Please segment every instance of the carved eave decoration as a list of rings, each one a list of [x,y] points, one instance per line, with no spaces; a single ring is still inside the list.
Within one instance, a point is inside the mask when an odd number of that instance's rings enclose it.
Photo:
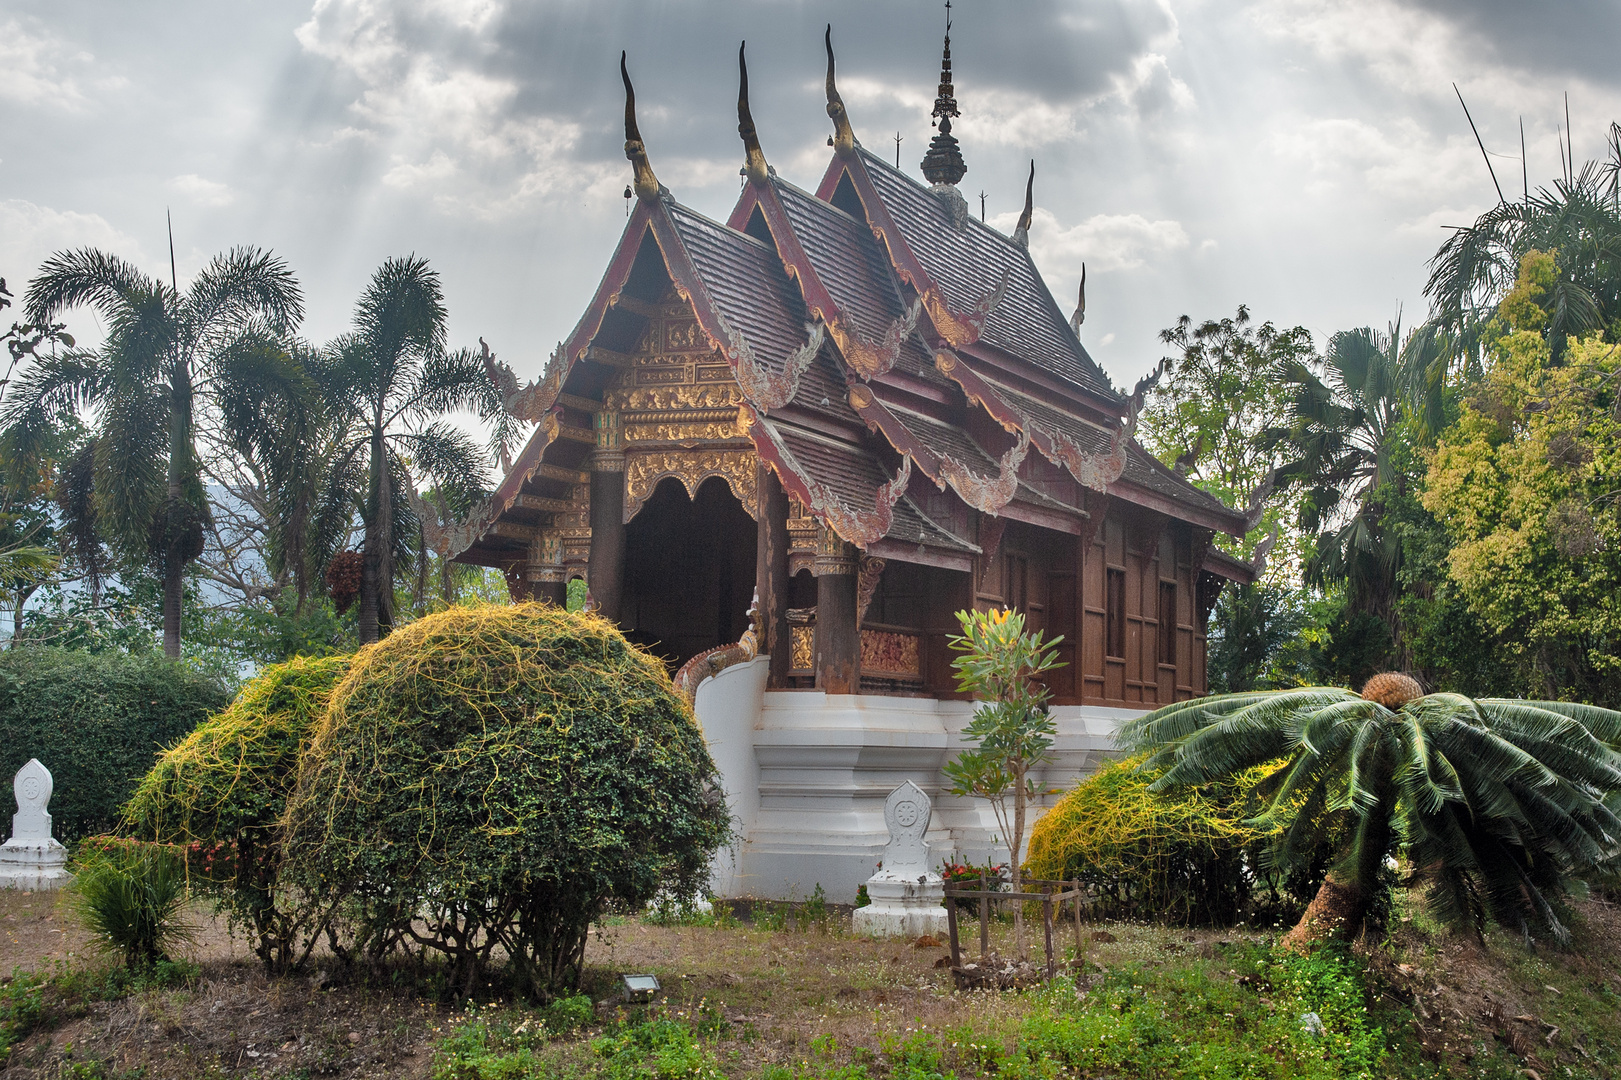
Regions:
[[[773,423],[744,405],[739,423],[747,426],[754,440],[761,461],[776,474],[787,492],[843,540],[864,549],[886,536],[890,530],[895,506],[905,492],[911,476],[911,459],[903,456],[899,473],[877,489],[874,506],[869,510],[853,507],[801,465],[777,432]]]

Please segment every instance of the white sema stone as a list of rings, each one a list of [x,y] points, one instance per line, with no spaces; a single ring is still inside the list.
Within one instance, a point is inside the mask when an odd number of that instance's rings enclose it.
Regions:
[[[55,889],[66,883],[69,877],[65,869],[66,849],[51,836],[51,818],[48,807],[53,787],[52,774],[36,759],[31,759],[14,777],[14,790],[17,806],[11,838],[0,846],[0,886],[33,891]]]
[[[879,937],[914,937],[948,933],[942,878],[930,869],[929,846],[924,839],[933,809],[927,793],[909,780],[892,790],[885,804],[885,822],[891,834],[878,871],[865,882],[870,905],[855,910],[852,927],[856,933]]]

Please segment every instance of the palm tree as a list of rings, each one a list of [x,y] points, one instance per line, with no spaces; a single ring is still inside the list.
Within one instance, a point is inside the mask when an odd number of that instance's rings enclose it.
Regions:
[[[1270,762],[1277,765],[1258,789],[1267,803],[1261,818],[1284,824],[1274,852],[1284,866],[1302,865],[1322,842],[1335,845],[1335,863],[1300,921],[1283,940],[1293,948],[1359,933],[1377,893],[1385,859],[1404,849],[1416,880],[1426,883],[1428,906],[1441,919],[1481,928],[1487,915],[1522,933],[1545,932],[1562,941],[1569,937],[1557,911],[1558,898],[1572,877],[1616,856],[1621,822],[1605,800],[1621,790],[1621,713],[1580,704],[1482,699],[1447,693],[1424,695],[1415,679],[1389,673],[1371,678],[1360,696],[1334,686],[1236,694],[1177,703],[1125,724],[1120,742],[1149,753],[1144,770],[1165,770],[1152,789],[1209,783]]]
[[[1419,436],[1443,427],[1442,407],[1449,339],[1434,324],[1427,324],[1403,338],[1399,317],[1385,332],[1365,327],[1333,334],[1323,357],[1321,375],[1303,363],[1289,362],[1281,375],[1292,387],[1291,426],[1270,432],[1272,442],[1287,444],[1288,461],[1273,474],[1279,487],[1305,487],[1299,525],[1318,537],[1304,570],[1308,585],[1345,584],[1350,611],[1377,616],[1389,626],[1393,641],[1401,642],[1396,607],[1401,551],[1399,538],[1384,526],[1386,496],[1403,494],[1407,478],[1397,463],[1401,423],[1412,418]]]
[[[389,259],[378,269],[357,304],[352,332],[331,342],[314,376],[328,409],[342,418],[347,442],[337,447],[333,475],[341,475],[354,461],[365,459],[365,487],[358,502],[364,533],[358,630],[361,644],[374,643],[393,620],[392,591],[398,565],[426,557],[408,492],[412,469],[463,506],[485,495],[486,456],[466,433],[444,419],[456,410],[470,410],[491,427],[490,450],[497,455],[510,445],[516,430],[478,356],[469,350],[446,350],[446,312],[438,275],[420,258]]]
[[[214,258],[182,293],[173,277],[168,287],[120,259],[91,248],[52,255],[29,286],[24,310],[30,322],[42,326],[67,309],[88,305],[98,311],[109,329],[100,350],[69,350],[37,360],[15,387],[0,422],[10,429],[18,446],[43,445],[52,427],[88,409],[95,414],[93,496],[89,501],[97,525],[128,563],[153,566],[163,581],[163,643],[166,657],[180,656],[184,569],[202,552],[203,527],[208,515],[196,450],[197,413],[208,399],[235,392],[254,393],[285,382],[293,373],[282,367],[247,367],[263,357],[230,348],[243,334],[288,334],[303,317],[302,293],[286,264],[267,251],[241,246]]]
[[[1612,125],[1609,161],[1591,162],[1516,202],[1502,201],[1469,226],[1456,228],[1430,261],[1431,275],[1425,287],[1437,323],[1454,335],[1457,357],[1478,368],[1485,330],[1504,295],[1513,287],[1522,258],[1530,251],[1555,252],[1558,274],[1545,302],[1549,317],[1545,331],[1554,359],[1561,357],[1568,336],[1621,329],[1621,132]]]

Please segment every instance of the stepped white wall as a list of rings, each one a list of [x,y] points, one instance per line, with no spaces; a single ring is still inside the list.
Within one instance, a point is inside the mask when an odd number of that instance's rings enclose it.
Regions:
[[[705,680],[697,689],[695,709],[722,776],[739,841],[716,860],[712,888],[721,897],[804,898],[820,883],[831,901],[851,902],[859,885],[870,876],[889,837],[883,819],[884,798],[901,782],[910,779],[930,795],[935,808],[928,836],[932,861],[1006,859],[988,803],[951,796],[941,767],[964,746],[959,733],[971,718],[973,703],[877,695],[833,695],[806,690],[765,691],[768,658],[760,657]],[[1053,759],[1036,778],[1040,787],[1066,790],[1114,751],[1114,731],[1134,711],[1093,706],[1061,706],[1053,709],[1058,732]],[[1057,797],[1049,795],[1032,811],[1031,820]]]

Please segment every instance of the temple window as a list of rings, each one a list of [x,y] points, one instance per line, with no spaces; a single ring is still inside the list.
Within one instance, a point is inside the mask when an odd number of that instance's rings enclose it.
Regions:
[[[1158,664],[1175,666],[1177,662],[1177,620],[1176,615],[1177,587],[1174,582],[1160,581],[1159,586],[1158,627]]]
[[[1124,569],[1110,567],[1107,572],[1105,652],[1108,657],[1121,659],[1125,657],[1126,619],[1125,605],[1126,577]]]

